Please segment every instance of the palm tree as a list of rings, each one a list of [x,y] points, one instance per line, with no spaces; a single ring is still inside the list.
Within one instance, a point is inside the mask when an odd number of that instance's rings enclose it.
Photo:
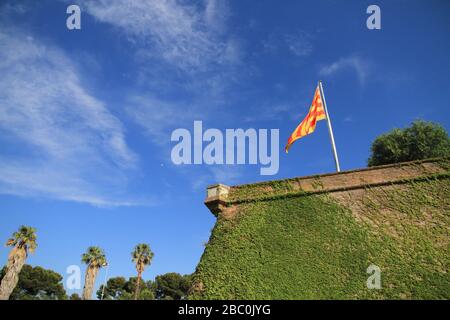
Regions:
[[[36,237],[36,229],[22,225],[18,231],[14,232],[11,238],[6,242],[6,246],[11,246],[13,247],[10,253],[9,253],[5,276],[3,278],[0,285],[0,300],[8,300],[10,296],[17,284],[19,279],[19,274],[29,253],[33,253],[37,246]]]
[[[87,264],[87,266],[85,278],[85,282],[83,290],[82,299],[87,300],[91,299],[92,294],[95,282],[99,269],[107,265],[106,257],[102,249],[98,247],[92,246],[87,249],[87,251],[82,256],[82,262]]]
[[[142,274],[146,266],[150,265],[154,254],[151,250],[148,244],[143,243],[137,245],[132,253],[131,252],[132,258],[132,262],[134,262],[136,266],[136,269],[138,273],[136,287],[134,297],[135,300],[137,300],[139,292],[141,277],[142,279]]]

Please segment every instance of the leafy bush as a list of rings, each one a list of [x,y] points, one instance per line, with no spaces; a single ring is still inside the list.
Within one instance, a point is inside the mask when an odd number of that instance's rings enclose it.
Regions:
[[[446,156],[450,156],[450,139],[447,133],[443,127],[435,123],[419,120],[412,123],[410,127],[403,129],[394,129],[390,132],[382,135],[375,139],[371,147],[371,155],[368,161],[368,166],[373,166],[396,163],[400,162],[418,160],[429,158]]]

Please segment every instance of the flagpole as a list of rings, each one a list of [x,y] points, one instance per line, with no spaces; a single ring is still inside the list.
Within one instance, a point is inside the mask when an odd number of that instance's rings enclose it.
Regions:
[[[331,122],[331,120],[329,116],[325,98],[322,85],[322,83],[319,79],[318,86],[319,84],[320,94],[322,99],[325,112],[328,125],[329,133],[332,147],[333,151],[336,169],[337,172],[340,172],[340,167],[337,153],[334,138]]]

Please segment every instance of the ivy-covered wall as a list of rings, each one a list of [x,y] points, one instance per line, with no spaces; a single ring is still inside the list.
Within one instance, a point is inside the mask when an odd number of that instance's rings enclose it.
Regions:
[[[450,287],[449,264],[450,190],[449,175],[440,173],[398,184],[369,187],[334,192],[309,193],[272,197],[266,196],[258,200],[239,202],[238,196],[231,197],[228,206],[235,211],[233,215],[220,215],[196,271],[191,299],[418,299],[450,299]],[[368,289],[366,283],[369,276],[366,269],[373,264],[381,269],[381,289]],[[275,190],[285,190],[286,186],[275,182]],[[242,198],[248,195],[242,187],[239,191]],[[251,193],[255,188],[249,185]]]

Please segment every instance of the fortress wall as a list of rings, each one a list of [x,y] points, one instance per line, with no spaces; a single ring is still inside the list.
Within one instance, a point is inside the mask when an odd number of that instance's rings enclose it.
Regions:
[[[448,158],[410,162],[336,173],[234,186],[216,185],[208,187],[205,204],[216,217],[217,221],[195,273],[189,299],[450,299],[450,278],[449,273],[450,249],[450,167]],[[382,275],[382,289],[369,291],[366,284],[368,266],[373,264],[380,268]]]
[[[373,167],[336,173],[316,175],[280,180],[240,185],[231,187],[221,184],[212,185],[208,187],[205,204],[210,210],[216,216],[223,211],[230,211],[230,207],[240,203],[252,201],[269,200],[277,197],[294,196],[300,196],[308,194],[321,193],[331,193],[348,190],[364,189],[370,187],[382,186],[407,183],[411,180],[418,180],[433,176],[445,178],[448,173],[448,159],[427,159],[427,160],[407,162],[396,164]]]

